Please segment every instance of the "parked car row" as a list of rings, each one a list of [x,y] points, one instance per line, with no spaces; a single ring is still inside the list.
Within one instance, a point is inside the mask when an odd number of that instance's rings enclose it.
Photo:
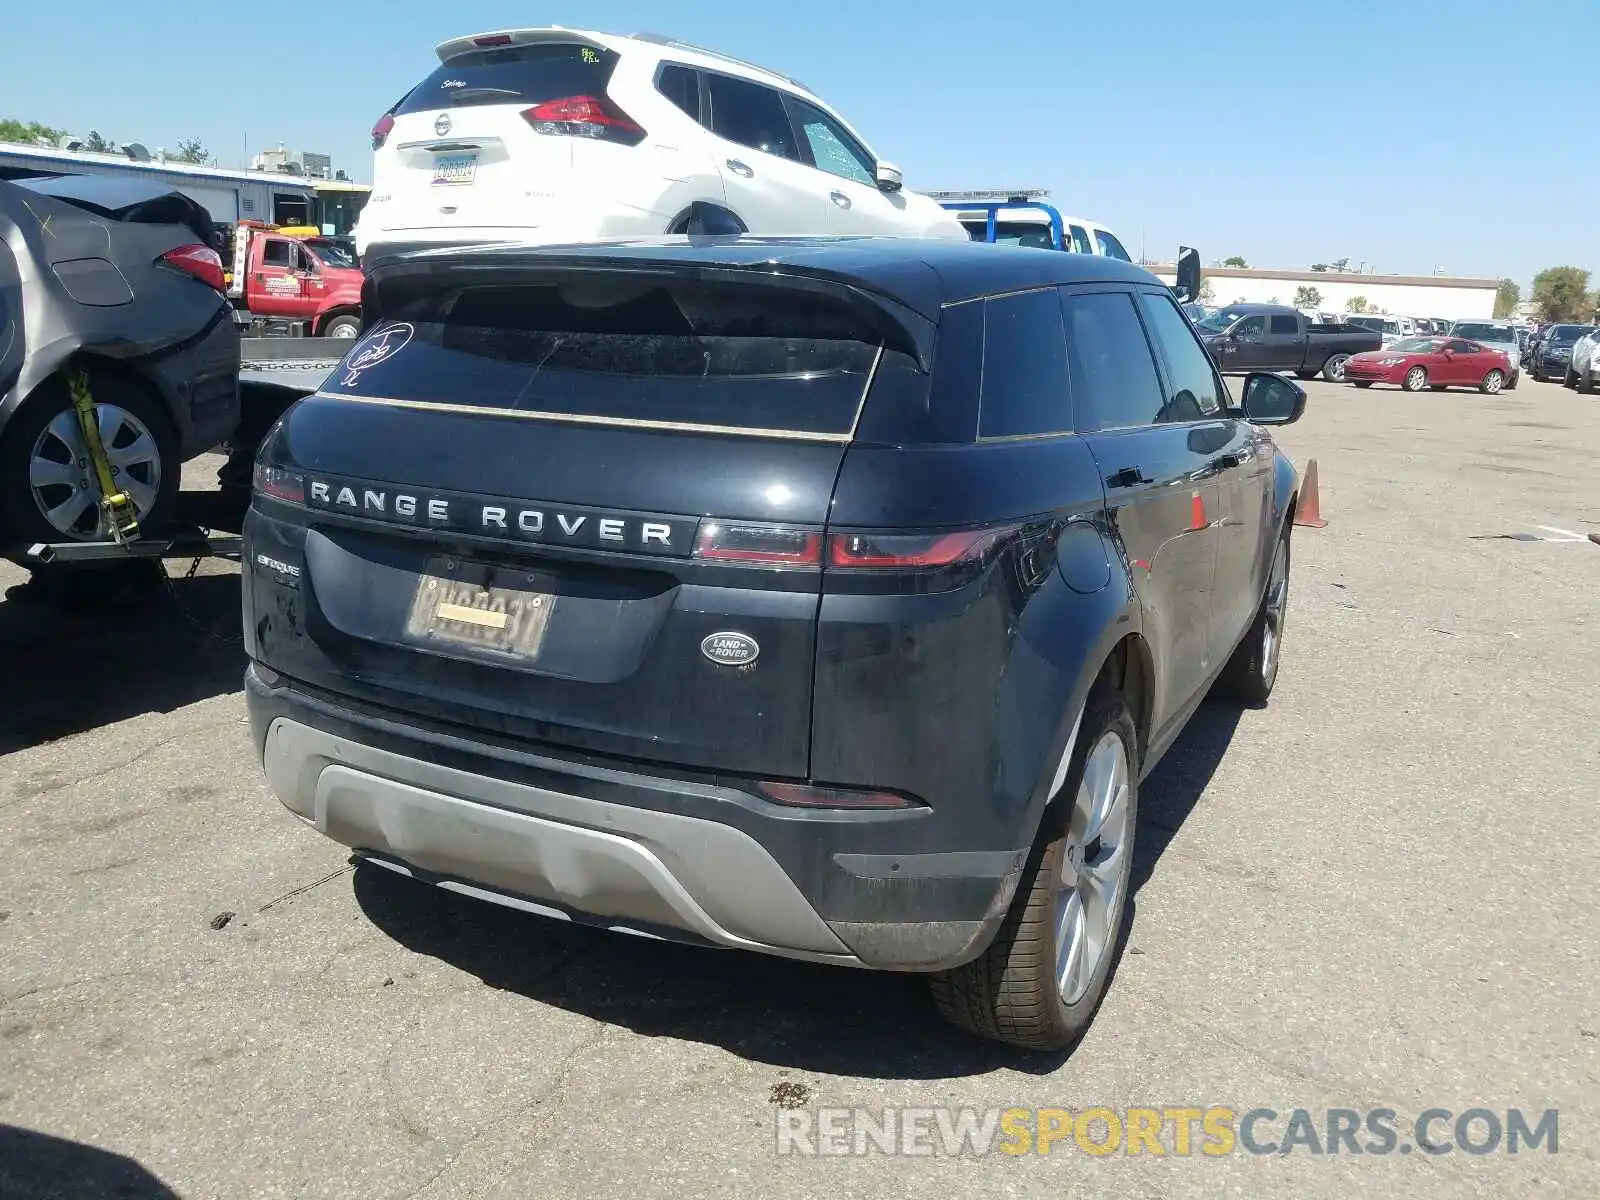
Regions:
[[[1596,326],[1579,324],[1548,324],[1532,332],[1529,351],[1529,369],[1535,379],[1542,381],[1556,379],[1572,387],[1578,382],[1580,368],[1586,371]]]

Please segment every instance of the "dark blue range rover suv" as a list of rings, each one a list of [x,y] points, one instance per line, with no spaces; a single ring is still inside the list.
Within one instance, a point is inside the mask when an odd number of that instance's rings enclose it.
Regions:
[[[552,249],[486,247],[405,253],[371,266],[367,331],[319,393],[294,406],[262,445],[248,521],[244,597],[251,724],[271,785],[291,811],[376,864],[487,900],[607,927],[847,965],[929,973],[940,1010],[971,1031],[1032,1048],[1068,1046],[1088,1025],[1122,944],[1139,784],[1214,684],[1251,703],[1272,691],[1283,629],[1296,475],[1263,427],[1299,418],[1305,392],[1279,375],[1249,376],[1237,408],[1171,293],[1144,270],[1109,258],[936,241],[744,239]]]

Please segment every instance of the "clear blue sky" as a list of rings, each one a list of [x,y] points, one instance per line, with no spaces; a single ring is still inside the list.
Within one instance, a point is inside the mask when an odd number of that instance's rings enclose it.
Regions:
[[[1087,4],[905,0],[596,2],[568,8],[484,0],[240,4],[66,0],[63,5],[13,5],[0,46],[0,114],[157,147],[197,134],[225,166],[281,139],[294,149],[326,151],[356,179],[370,180],[369,130],[376,117],[435,64],[431,46],[448,36],[550,22],[620,32],[649,29],[705,44],[799,77],[840,110],[914,187],[1047,186],[1063,209],[1103,222],[1163,257],[1180,241],[1199,247],[1206,262],[1236,253],[1258,266],[1295,267],[1346,256],[1391,272],[1509,275],[1524,285],[1543,266],[1573,264],[1600,272],[1600,166],[1590,132],[1600,101],[1593,49],[1600,13],[1593,0],[1548,0],[1526,8],[1483,0],[1389,6],[1372,0],[1108,0]]]

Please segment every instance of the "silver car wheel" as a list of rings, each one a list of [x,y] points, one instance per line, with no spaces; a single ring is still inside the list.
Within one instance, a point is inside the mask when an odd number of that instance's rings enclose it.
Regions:
[[[1066,834],[1055,923],[1055,964],[1058,991],[1064,1004],[1073,1005],[1083,998],[1117,939],[1128,875],[1130,766],[1126,744],[1115,730],[1107,730],[1088,752]]]
[[[88,540],[106,538],[110,532],[100,501],[101,493],[76,411],[69,407],[61,412],[40,432],[29,457],[29,484],[39,512],[52,527],[69,538]],[[159,447],[150,430],[135,415],[114,404],[95,404],[100,438],[111,470],[114,485],[127,495],[138,517],[146,516],[158,498],[163,478]]]

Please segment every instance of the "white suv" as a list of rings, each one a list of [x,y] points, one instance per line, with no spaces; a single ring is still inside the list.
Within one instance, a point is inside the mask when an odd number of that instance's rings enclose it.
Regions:
[[[498,32],[454,39],[436,47],[441,66],[407,93],[373,128],[374,187],[355,231],[359,254],[376,244],[527,240],[550,244],[678,233],[879,234],[966,239],[962,226],[933,200],[902,189],[899,169],[879,159],[842,119],[803,86],[773,72],[706,50],[651,35],[621,36],[551,27]]]

